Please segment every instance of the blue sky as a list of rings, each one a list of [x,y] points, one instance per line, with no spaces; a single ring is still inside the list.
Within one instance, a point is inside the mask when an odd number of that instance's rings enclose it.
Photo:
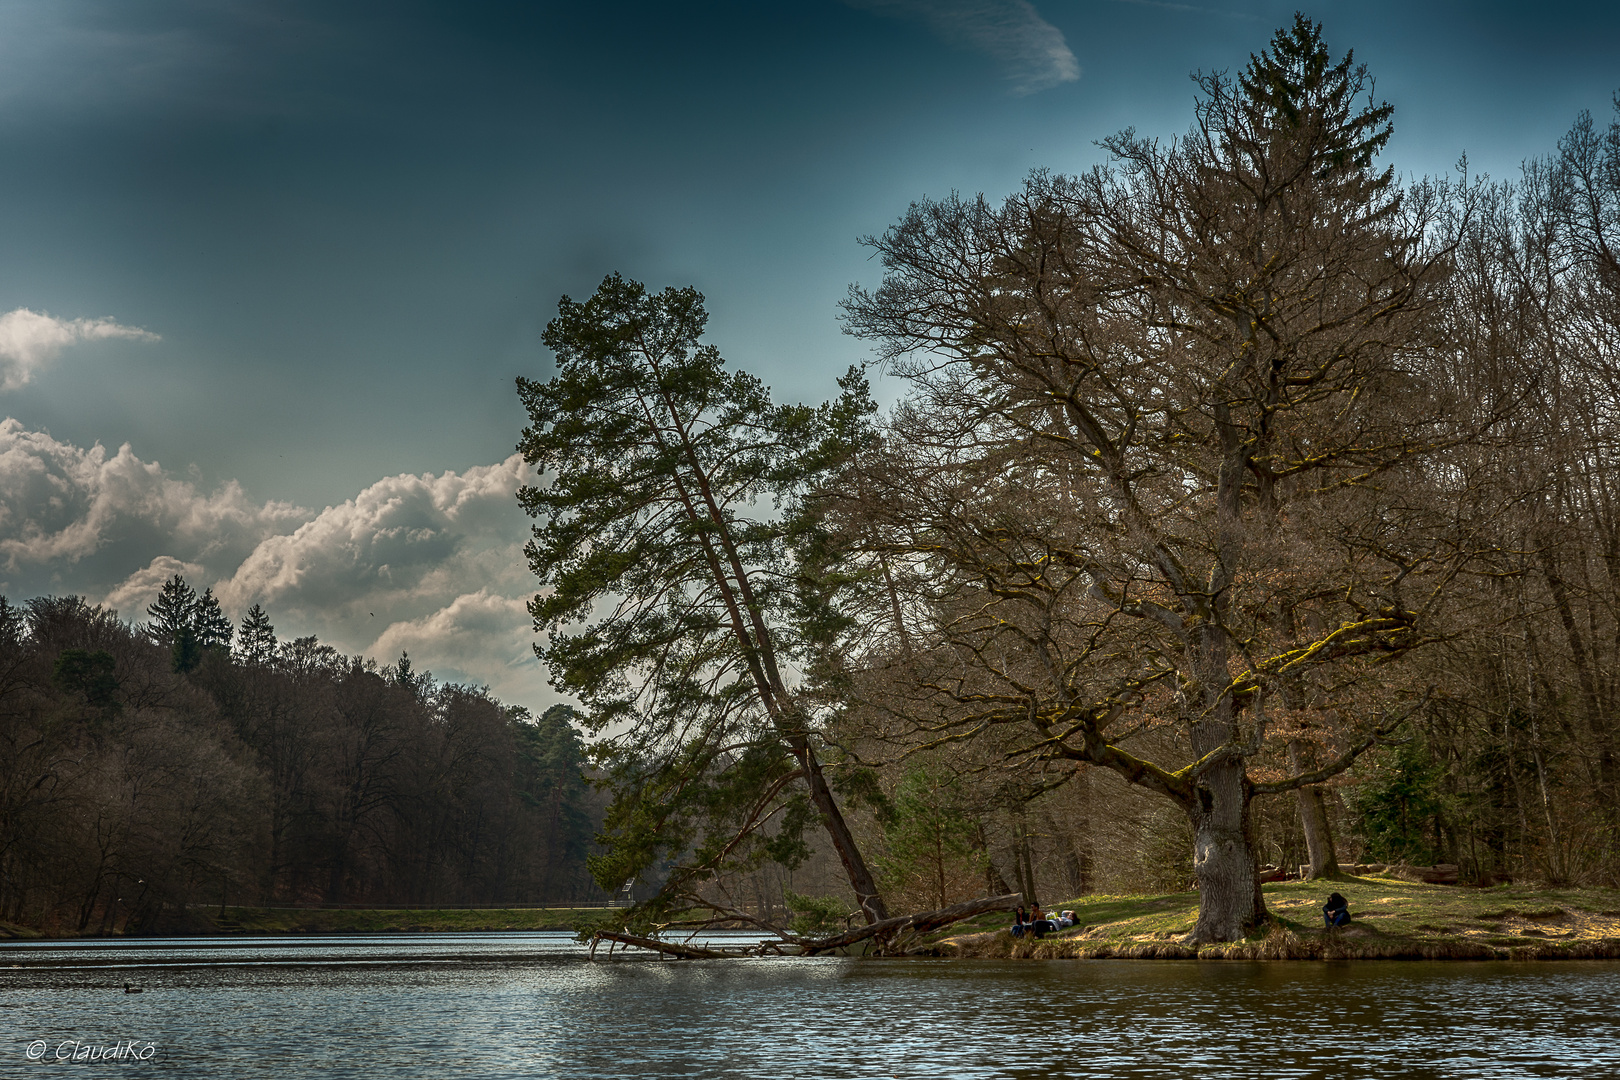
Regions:
[[[864,349],[839,331],[836,305],[852,281],[875,281],[860,235],[880,232],[921,195],[1009,191],[1034,166],[1077,172],[1100,160],[1095,141],[1125,126],[1168,137],[1191,122],[1192,69],[1236,69],[1293,15],[1294,4],[1025,0],[817,0],[779,4],[319,3],[224,0],[13,0],[0,10],[0,314],[0,513],[0,580],[12,598],[76,591],[138,620],[160,578],[176,570],[220,592],[232,617],[262,601],[283,633],[317,633],[342,649],[392,659],[402,647],[441,676],[482,682],[531,706],[548,700],[520,604],[530,587],[518,550],[526,525],[510,496],[522,473],[510,456],[523,420],[512,378],[548,373],[539,334],[561,293],[584,297],[611,270],[657,285],[694,283],[708,295],[713,340],[789,398],[820,398]],[[1466,152],[1474,170],[1511,179],[1523,158],[1548,152],[1583,108],[1606,123],[1620,78],[1620,12],[1611,4],[1518,5],[1407,0],[1309,7],[1336,53],[1352,47],[1397,111],[1388,161],[1406,175],[1446,171]]]

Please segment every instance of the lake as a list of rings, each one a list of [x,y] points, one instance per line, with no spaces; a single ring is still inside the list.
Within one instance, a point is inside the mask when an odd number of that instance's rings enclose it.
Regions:
[[[254,1077],[618,1078],[629,1077],[887,1078],[992,1077],[1495,1077],[1620,1075],[1620,963],[1305,962],[852,960],[835,958],[668,961],[635,958],[591,962],[567,933],[107,940],[0,944],[0,1076],[71,1075]]]

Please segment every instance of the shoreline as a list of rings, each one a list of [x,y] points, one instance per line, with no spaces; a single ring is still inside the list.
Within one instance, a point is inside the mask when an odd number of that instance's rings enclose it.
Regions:
[[[148,940],[167,937],[236,937],[251,936],[294,937],[385,934],[574,931],[579,921],[601,914],[602,908],[359,908],[265,908],[228,905],[222,918],[217,909],[194,908],[175,914],[152,932],[64,933],[0,922],[0,941]]]
[[[930,955],[964,958],[1049,959],[1344,960],[1620,960],[1620,890],[1501,885],[1485,888],[1411,882],[1386,873],[1311,882],[1277,882],[1262,887],[1270,921],[1259,933],[1242,941],[1194,945],[1185,942],[1197,919],[1196,892],[1145,897],[1085,897],[1052,907],[1075,909],[1078,926],[1038,939],[1012,937],[1004,927],[959,928],[923,946]],[[1348,897],[1352,918],[1350,926],[1330,931],[1320,924],[1321,906],[1334,890]]]
[[[1040,938],[1012,938],[1005,913],[994,912],[965,921],[916,943],[908,955],[960,959],[1102,959],[1247,961],[1438,960],[1523,961],[1620,959],[1620,890],[1557,888],[1504,885],[1482,888],[1416,883],[1381,874],[1316,882],[1278,882],[1262,886],[1270,922],[1258,934],[1241,941],[1194,946],[1184,941],[1197,921],[1197,892],[1146,895],[1090,895],[1052,905],[1052,910],[1073,909],[1078,925]],[[602,908],[420,909],[259,908],[228,906],[222,918],[217,910],[191,909],[173,923],[142,934],[60,934],[0,922],[0,941],[150,940],[167,937],[316,937],[476,933],[568,932],[603,915]],[[1320,927],[1320,906],[1331,890],[1348,897],[1353,923],[1336,931]]]

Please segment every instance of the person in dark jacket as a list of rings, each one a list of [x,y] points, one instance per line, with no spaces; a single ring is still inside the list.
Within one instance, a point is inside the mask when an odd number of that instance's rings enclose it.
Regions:
[[[1349,924],[1351,920],[1348,910],[1348,903],[1345,897],[1335,891],[1324,906],[1325,925],[1330,928],[1340,927]]]

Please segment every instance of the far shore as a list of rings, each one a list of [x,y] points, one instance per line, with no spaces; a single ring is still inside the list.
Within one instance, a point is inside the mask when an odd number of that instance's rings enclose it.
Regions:
[[[1383,874],[1311,882],[1285,881],[1262,886],[1271,921],[1254,936],[1239,942],[1193,945],[1186,941],[1196,922],[1198,898],[1196,891],[1149,895],[1091,895],[1052,904],[1047,911],[1073,910],[1076,926],[1041,938],[1012,936],[1006,913],[991,913],[954,926],[914,948],[913,955],[971,959],[1134,959],[1281,960],[1415,959],[1496,960],[1620,959],[1620,891],[1511,885],[1477,888],[1415,883]],[[155,936],[270,936],[567,931],[601,920],[604,908],[409,909],[268,908],[229,906],[188,911],[186,923]],[[1320,907],[1334,890],[1349,899],[1351,925],[1331,931],[1324,927]],[[99,935],[60,934],[0,922],[0,940],[71,940]]]
[[[188,909],[183,919],[177,917],[159,933],[108,935],[50,932],[0,922],[0,939],[67,940],[98,937],[225,936],[488,932],[511,931],[572,931],[585,919],[599,919],[605,908],[377,908],[373,909],[256,907],[227,906],[222,911],[219,907]]]

